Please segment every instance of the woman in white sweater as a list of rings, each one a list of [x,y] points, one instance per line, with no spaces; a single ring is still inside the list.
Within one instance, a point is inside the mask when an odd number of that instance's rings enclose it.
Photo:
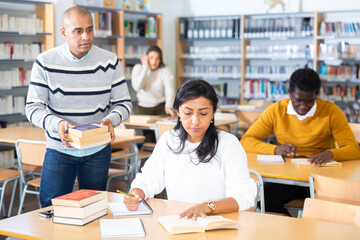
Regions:
[[[202,80],[191,80],[183,84],[178,91],[173,106],[178,111],[178,122],[174,129],[163,134],[157,144],[150,158],[146,161],[141,173],[138,173],[131,186],[130,194],[136,197],[125,197],[124,202],[129,210],[136,210],[141,199],[151,198],[166,188],[169,201],[173,200],[194,203],[194,206],[181,213],[180,217],[195,218],[209,214],[214,214],[231,212],[249,209],[254,203],[256,192],[256,185],[249,175],[246,155],[238,139],[234,136],[226,132],[217,130],[214,124],[214,115],[218,102],[216,94],[210,84]]]
[[[172,108],[175,92],[175,84],[173,75],[169,68],[166,67],[163,61],[162,52],[160,48],[156,46],[150,46],[145,57],[141,58],[141,64],[136,64],[133,69],[131,79],[132,87],[137,93],[139,109],[139,114],[154,115],[162,115],[169,114],[172,118],[176,116]]]

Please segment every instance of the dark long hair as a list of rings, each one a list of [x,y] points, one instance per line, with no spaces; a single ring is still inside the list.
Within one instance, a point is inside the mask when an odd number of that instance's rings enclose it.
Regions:
[[[157,52],[158,54],[160,59],[159,68],[164,67],[165,65],[163,61],[163,58],[162,51],[158,46],[154,45],[153,45],[151,46],[147,49],[146,55],[147,53],[147,55],[151,52]]]
[[[179,107],[186,101],[195,99],[202,96],[203,97],[210,100],[210,101],[213,106],[213,112],[215,113],[218,103],[218,99],[216,94],[212,86],[207,82],[203,80],[187,80],[178,90],[174,101],[173,108],[179,112]],[[209,127],[206,132],[204,137],[199,145],[195,150],[200,162],[205,163],[209,162],[215,155],[217,151],[218,147],[218,132],[215,126],[213,119]],[[180,146],[176,149],[171,149],[175,153],[181,153],[184,149],[188,134],[182,125],[179,117],[177,123],[174,129],[179,130]]]

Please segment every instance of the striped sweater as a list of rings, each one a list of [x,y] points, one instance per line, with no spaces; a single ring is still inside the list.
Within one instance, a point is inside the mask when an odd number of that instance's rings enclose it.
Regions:
[[[85,124],[95,123],[99,123],[105,118],[109,118],[115,127],[128,118],[131,111],[132,106],[126,82],[119,59],[112,53],[93,45],[88,55],[82,59],[74,59],[66,50],[66,43],[39,55],[33,65],[25,109],[28,120],[37,126],[46,129],[47,147],[54,149],[64,149],[59,137],[58,130],[58,124],[61,120],[65,120],[77,126]]]

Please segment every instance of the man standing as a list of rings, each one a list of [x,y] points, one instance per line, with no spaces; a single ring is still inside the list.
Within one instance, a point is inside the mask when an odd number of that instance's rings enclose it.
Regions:
[[[26,105],[26,116],[33,124],[46,130],[47,146],[41,179],[40,194],[40,200],[43,207],[51,205],[51,199],[58,196],[71,192],[76,178],[79,184],[79,188],[105,190],[111,154],[111,145],[105,145],[83,150],[68,148],[70,139],[66,137],[66,128],[87,124],[96,123],[107,126],[111,135],[111,142],[115,139],[114,128],[129,117],[132,106],[127,86],[120,62],[116,55],[93,45],[93,23],[91,15],[86,9],[75,6],[66,10],[63,16],[63,26],[60,30],[62,35],[66,39],[66,43],[39,55],[33,66]]]

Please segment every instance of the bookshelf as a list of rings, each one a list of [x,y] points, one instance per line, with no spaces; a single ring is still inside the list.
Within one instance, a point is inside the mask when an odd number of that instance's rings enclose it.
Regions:
[[[1,18],[0,31],[0,119],[1,127],[5,127],[11,124],[27,121],[24,113],[25,99],[30,78],[30,73],[33,62],[38,54],[54,47],[55,43],[54,34],[54,8],[53,3],[49,2],[26,0],[11,1],[7,0],[0,0],[0,16]]]
[[[351,10],[347,11],[258,14],[231,16],[183,17],[177,19],[177,82],[179,86],[188,79],[201,78],[214,85],[222,104],[246,104],[248,100],[257,100],[276,101],[287,97],[288,81],[292,72],[299,68],[307,66],[314,69],[319,73],[322,83],[320,97],[335,102],[344,112],[350,122],[360,122],[359,104],[360,100],[360,80],[359,76],[360,66],[360,10]],[[234,76],[226,69],[225,65],[231,65],[237,69]],[[238,19],[239,29],[235,28],[235,24],[231,24],[225,19]],[[237,32],[236,38],[226,34],[232,26],[232,33]],[[206,36],[205,32],[215,29],[215,35]]]
[[[93,15],[95,29],[94,44],[114,52],[118,57],[120,59],[128,85],[131,98],[136,107],[137,100],[136,97],[136,92],[132,89],[131,82],[131,72],[134,65],[140,62],[141,57],[145,56],[147,48],[151,45],[156,45],[163,49],[162,15],[161,13],[148,12],[128,10],[123,10],[120,5],[119,8],[105,8],[98,6],[92,6],[80,4],[85,1],[79,0],[75,0],[74,3],[88,10]],[[111,28],[100,29],[101,23],[100,16],[105,16],[104,18],[110,18],[107,25]]]
[[[242,55],[241,51],[240,30],[240,16],[236,16],[196,17],[186,17],[178,18],[177,23],[177,28],[179,33],[177,39],[177,74],[178,78],[177,83],[179,86],[188,79],[199,78],[206,80],[213,86],[223,104],[236,104],[240,103],[241,70],[241,61]]]

